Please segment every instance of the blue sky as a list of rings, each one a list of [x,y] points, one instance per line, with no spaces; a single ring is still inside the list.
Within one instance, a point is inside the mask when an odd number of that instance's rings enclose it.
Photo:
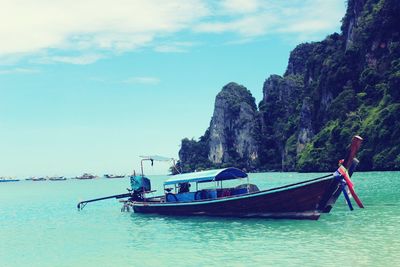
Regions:
[[[216,1],[188,0],[152,1],[148,0],[58,1],[37,0],[30,3],[18,1],[1,1],[0,20],[0,124],[0,176],[78,175],[84,172],[102,173],[129,173],[134,169],[139,169],[139,155],[154,154],[177,157],[181,138],[201,136],[207,128],[212,115],[215,96],[224,85],[232,81],[242,84],[251,90],[257,101],[261,101],[263,81],[271,74],[282,74],[285,70],[290,51],[299,43],[320,40],[329,34],[340,29],[340,21],[345,11],[345,0],[304,0],[278,1],[236,0]],[[169,166],[162,163],[146,170],[148,174],[165,173]]]

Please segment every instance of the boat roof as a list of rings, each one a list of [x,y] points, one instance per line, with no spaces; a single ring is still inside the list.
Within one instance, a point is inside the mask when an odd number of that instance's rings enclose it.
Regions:
[[[152,155],[148,156],[144,155],[140,155],[142,156],[138,156],[144,159],[146,159],[158,161],[170,161],[174,160],[174,158],[161,156],[157,155]]]
[[[164,185],[174,184],[188,182],[205,182],[218,181],[235,179],[247,177],[247,174],[239,169],[231,167],[227,168],[203,171],[188,173],[180,174],[172,176],[164,182]]]

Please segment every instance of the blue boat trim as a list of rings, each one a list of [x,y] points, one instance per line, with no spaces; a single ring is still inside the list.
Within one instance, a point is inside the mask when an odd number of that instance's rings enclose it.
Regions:
[[[230,168],[217,169],[213,170],[203,171],[198,172],[181,174],[175,175],[165,181],[163,185],[169,185],[173,184],[189,182],[189,183],[194,182],[206,182],[219,181],[236,179],[241,178],[246,178],[247,174],[241,170],[237,168],[230,167]]]

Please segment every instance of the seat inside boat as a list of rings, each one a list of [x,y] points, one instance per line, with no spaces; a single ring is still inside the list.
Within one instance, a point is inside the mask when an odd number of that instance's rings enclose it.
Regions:
[[[242,184],[240,185],[235,187],[236,192],[238,192],[235,194],[251,193],[260,191],[256,184]]]
[[[199,190],[195,192],[187,192],[174,194],[169,192],[166,195],[166,202],[189,202],[199,200],[206,200],[220,198],[228,197],[238,195],[255,192],[259,191],[259,189],[256,185],[252,184],[241,184],[241,185],[231,188],[206,189]]]
[[[165,197],[165,202],[188,202],[202,200],[208,200],[229,197],[259,191],[257,186],[249,183],[248,175],[239,169],[230,167],[222,169],[203,171],[191,173],[187,173],[175,175],[170,178],[164,183]],[[247,183],[235,187],[235,184],[229,183],[229,180],[233,182],[247,177]],[[212,184],[213,188],[209,188],[210,183]],[[203,184],[207,186],[205,189],[202,185]],[[169,187],[169,185],[173,185],[173,188]],[[223,188],[223,180],[225,186]],[[228,184],[225,184],[226,180]],[[193,191],[189,190],[192,188]]]

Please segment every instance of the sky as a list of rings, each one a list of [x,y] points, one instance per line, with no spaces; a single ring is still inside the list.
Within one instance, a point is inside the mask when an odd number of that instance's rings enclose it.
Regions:
[[[39,0],[32,1],[14,0],[0,0],[0,176],[15,176],[19,177],[60,175],[73,176],[88,172],[100,175],[107,173],[127,174],[140,169],[140,155],[159,155],[177,158],[181,139],[185,137],[197,139],[204,133],[211,119],[215,97],[225,84],[234,81],[250,89],[258,104],[261,99],[263,82],[272,74],[282,75],[286,68],[290,51],[299,43],[317,41],[340,29],[340,21],[345,12],[345,0],[223,0],[219,1],[205,0]],[[156,163],[154,167],[146,166],[146,174],[165,174],[170,166],[165,163]]]

